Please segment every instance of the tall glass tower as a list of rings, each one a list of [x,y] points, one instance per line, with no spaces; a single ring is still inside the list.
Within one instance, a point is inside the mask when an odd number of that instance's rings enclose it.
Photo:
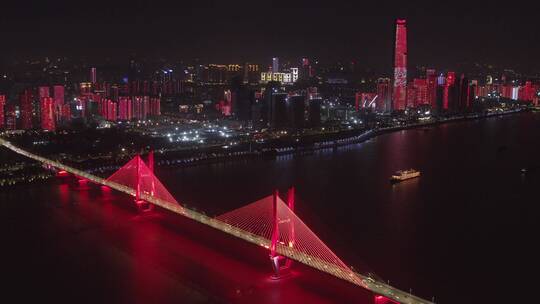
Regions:
[[[398,19],[396,23],[395,51],[394,56],[394,81],[393,104],[393,110],[404,110],[406,106],[407,96],[406,97],[407,85],[407,41],[406,20]]]

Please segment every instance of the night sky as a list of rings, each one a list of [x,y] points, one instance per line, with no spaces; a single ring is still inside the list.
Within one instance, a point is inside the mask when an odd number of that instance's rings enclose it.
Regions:
[[[506,4],[447,1],[432,1],[428,4],[403,0],[401,5],[388,1],[353,1],[349,3],[337,1],[311,1],[264,4],[260,1],[177,1],[173,2],[137,0],[129,1],[98,1],[40,1],[36,3],[21,1],[2,1],[0,24],[1,54],[4,62],[23,56],[83,56],[97,60],[107,57],[123,61],[131,53],[151,58],[190,59],[196,57],[213,62],[240,62],[249,61],[268,62],[273,55],[288,58],[306,56],[335,61],[355,60],[362,65],[386,69],[392,65],[393,22],[397,17],[408,18],[409,65],[426,65],[438,68],[451,68],[465,62],[478,62],[519,69],[540,69],[540,18],[534,7],[523,2]]]

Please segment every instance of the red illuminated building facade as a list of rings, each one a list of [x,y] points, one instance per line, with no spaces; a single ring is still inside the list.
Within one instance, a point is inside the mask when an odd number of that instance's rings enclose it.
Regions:
[[[398,19],[396,23],[395,51],[394,56],[394,83],[393,106],[393,110],[404,110],[406,106],[407,100],[407,41],[406,20]]]
[[[133,113],[131,99],[128,97],[119,97],[119,108],[118,113],[119,111],[119,117],[117,117],[121,120],[131,120],[133,117]]]
[[[428,100],[428,84],[427,79],[418,79],[418,78],[413,80],[413,88],[415,89],[415,93],[416,97],[415,100],[415,107],[420,105],[424,105],[429,103]]]
[[[5,120],[5,129],[8,130],[16,130],[16,108],[14,104],[9,104],[9,103],[5,105],[5,114],[4,112]]]
[[[50,97],[50,88],[47,86],[40,86],[38,89],[38,94],[41,101],[41,98]]]
[[[427,69],[426,72],[427,97],[427,103],[432,106],[430,107],[434,110],[437,106],[437,78],[436,71],[433,69]]]
[[[32,119],[33,115],[33,99],[32,92],[30,89],[26,89],[20,94],[19,99],[20,121],[20,125],[21,129],[26,130],[32,129],[33,127]]]
[[[55,123],[54,106],[54,99],[50,97],[44,97],[40,99],[41,119],[41,126],[42,130],[55,131],[56,127]]]
[[[6,100],[5,95],[0,95],[0,129],[3,129],[5,124],[5,106]]]
[[[378,96],[376,101],[377,105],[377,110],[386,112],[391,111],[392,91],[391,79],[389,78],[379,78],[377,81],[377,96]]]
[[[154,97],[155,98],[150,98],[150,115],[153,116],[157,116],[161,115],[161,111],[160,98]]]
[[[90,81],[92,84],[96,84],[97,80],[97,71],[95,67],[92,67],[90,70]]]
[[[376,106],[375,100],[379,98],[378,97],[376,93],[365,93],[357,92],[355,95],[355,107],[356,111],[357,111],[362,108],[371,108]]]
[[[137,96],[133,97],[133,118],[140,120],[146,120],[149,112],[149,97],[147,96]]]

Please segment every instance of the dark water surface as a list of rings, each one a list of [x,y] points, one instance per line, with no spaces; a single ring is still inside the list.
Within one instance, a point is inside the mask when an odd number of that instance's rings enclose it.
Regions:
[[[178,201],[214,216],[232,210],[270,194],[275,187],[283,191],[295,184],[297,192],[297,213],[337,255],[360,271],[372,271],[395,286],[428,299],[434,296],[437,303],[501,303],[534,299],[534,267],[537,263],[536,245],[539,228],[538,193],[540,186],[540,157],[540,115],[526,113],[517,115],[448,124],[429,128],[390,133],[360,144],[316,152],[312,155],[299,157],[285,156],[275,160],[241,161],[185,168],[157,167],[157,174]],[[129,198],[97,186],[55,182],[0,190],[0,224],[4,262],[13,281],[11,288],[43,286],[43,297],[79,300],[80,294],[87,294],[89,302],[144,300],[188,302],[215,302],[222,298],[226,302],[253,302],[247,294],[273,297],[279,287],[253,283],[261,288],[221,282],[227,275],[208,271],[214,261],[219,260],[223,272],[243,271],[263,281],[266,269],[255,271],[241,265],[242,253],[222,254],[223,246],[207,249],[197,242],[199,228],[161,213],[139,216],[133,209]],[[392,185],[387,180],[394,171],[413,167],[423,172],[421,178]],[[299,293],[313,285],[297,283],[290,293]],[[181,253],[185,248],[195,252],[202,262]],[[201,234],[207,241],[220,237],[204,230]],[[325,293],[323,299],[346,302],[330,293]],[[531,168],[525,176],[519,171],[525,167]],[[184,241],[187,247],[172,245]],[[273,302],[287,302],[277,296]],[[266,253],[247,248],[257,255]],[[219,282],[209,287],[203,282]],[[238,258],[225,258],[220,255],[230,255]]]

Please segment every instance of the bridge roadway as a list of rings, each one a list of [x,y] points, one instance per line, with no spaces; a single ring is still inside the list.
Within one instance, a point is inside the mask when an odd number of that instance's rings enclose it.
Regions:
[[[410,304],[432,304],[432,302],[427,301],[367,276],[357,273],[345,270],[314,257],[306,254],[287,246],[278,245],[276,250],[279,254],[306,265],[371,291],[376,294],[384,296],[399,303]],[[144,193],[141,193],[141,199],[174,213],[179,214],[188,218],[249,242],[262,247],[269,248],[271,240],[261,237],[205,215],[199,212],[189,209],[175,203],[168,202]],[[116,183],[83,171],[37,155],[20,148],[14,145],[8,141],[0,138],[0,144],[16,153],[50,166],[66,171],[74,175],[87,179],[93,183],[103,185],[132,196],[136,196],[136,190],[121,184]]]

